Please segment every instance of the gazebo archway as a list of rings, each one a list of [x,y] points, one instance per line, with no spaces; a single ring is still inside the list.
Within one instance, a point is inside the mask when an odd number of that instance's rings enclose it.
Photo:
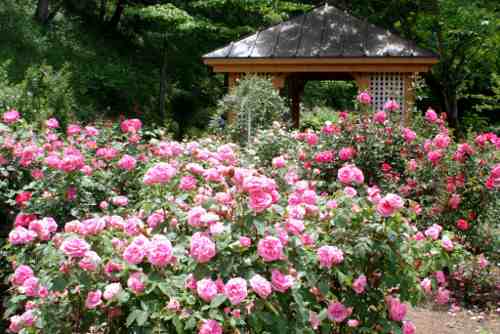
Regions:
[[[402,112],[408,115],[414,103],[413,80],[415,74],[428,71],[433,64],[437,63],[439,57],[431,51],[420,48],[411,41],[406,40],[395,34],[352,16],[330,5],[326,4],[309,12],[258,32],[203,56],[204,63],[213,68],[214,72],[227,74],[229,90],[235,85],[239,77],[245,73],[265,74],[272,76],[274,88],[283,89],[287,80],[291,102],[291,112],[294,125],[298,127],[300,120],[300,100],[304,85],[309,80],[342,80],[346,78],[354,78],[360,90],[369,90],[374,99],[373,107],[379,109],[389,94],[398,99],[402,106]]]

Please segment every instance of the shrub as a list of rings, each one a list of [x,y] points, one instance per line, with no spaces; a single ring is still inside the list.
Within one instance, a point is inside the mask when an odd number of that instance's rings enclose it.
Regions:
[[[480,134],[469,142],[455,142],[444,121],[430,109],[425,119],[415,115],[412,121],[412,126],[404,127],[397,112],[385,111],[373,113],[364,111],[353,113],[340,112],[337,121],[325,123],[321,130],[289,134],[289,138],[297,138],[296,144],[291,146],[284,140],[289,151],[280,153],[291,158],[290,166],[299,167],[299,174],[303,177],[317,181],[319,189],[332,193],[343,187],[335,181],[339,170],[346,165],[353,164],[361,169],[373,191],[400,193],[410,200],[410,206],[418,213],[417,222],[420,227],[428,227],[434,224],[439,224],[456,233],[472,252],[498,258],[497,250],[500,245],[497,220],[498,210],[498,170],[500,163],[498,152],[500,140],[494,133]],[[258,151],[261,147],[254,145],[253,150]],[[280,146],[278,137],[274,145]]]
[[[34,132],[12,112],[4,118],[9,126],[2,129],[2,166],[15,166],[18,172],[28,172],[30,180],[17,191],[12,203],[18,210],[7,248],[14,273],[9,277],[12,288],[6,302],[11,331],[63,333],[105,330],[114,333],[136,332],[217,333],[239,331],[261,333],[292,332],[311,333],[315,331],[346,333],[400,332],[402,327],[413,327],[405,320],[406,302],[417,302],[423,291],[419,277],[427,277],[439,268],[458,262],[463,251],[452,232],[441,230],[426,239],[414,224],[415,214],[406,206],[406,200],[395,194],[382,193],[380,202],[361,194],[366,192],[363,174],[354,166],[349,167],[353,179],[339,175],[339,181],[351,183],[331,194],[321,193],[312,181],[298,178],[293,169],[277,163],[271,178],[264,169],[249,168],[240,157],[237,146],[220,143],[210,138],[184,143],[155,139],[145,142],[139,120],[128,120],[106,127],[70,125],[63,133],[51,119],[44,131]]]
[[[258,129],[266,129],[270,127],[274,121],[283,121],[286,110],[286,107],[283,99],[274,87],[270,79],[254,76],[248,76],[238,81],[237,86],[234,91],[225,96],[219,103],[218,110],[211,123],[211,128],[217,131],[223,128],[231,137],[235,142],[246,143],[253,137]],[[228,121],[231,117],[236,118],[233,124]]]
[[[75,120],[75,113],[76,103],[72,87],[70,83],[70,72],[67,65],[63,66],[59,71],[55,71],[51,66],[45,65],[29,67],[26,72],[24,80],[16,84],[9,81],[7,74],[7,67],[9,63],[5,63],[0,68],[0,108],[3,109],[15,108],[21,112],[26,121],[40,123],[51,117],[57,117],[62,124],[66,125],[71,120]]]

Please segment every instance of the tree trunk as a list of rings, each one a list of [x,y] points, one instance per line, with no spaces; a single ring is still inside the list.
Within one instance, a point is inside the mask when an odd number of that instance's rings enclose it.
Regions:
[[[457,98],[456,93],[453,89],[445,89],[443,93],[444,97],[445,109],[447,115],[448,123],[455,131],[455,132],[460,138],[461,134],[459,126],[458,113],[458,102]]]
[[[121,19],[121,17],[125,9],[126,4],[126,0],[118,0],[114,13],[112,17],[109,22],[109,25],[114,29],[116,29]]]
[[[36,20],[40,23],[44,24],[46,23],[49,16],[49,0],[38,0],[35,16]]]
[[[106,7],[107,0],[101,0],[100,5],[100,18],[101,22],[103,22],[105,21]]]
[[[164,38],[164,42],[162,54],[162,60],[160,78],[160,85],[159,108],[159,114],[163,122],[165,119],[165,105],[166,99],[167,77],[167,39],[165,35]]]

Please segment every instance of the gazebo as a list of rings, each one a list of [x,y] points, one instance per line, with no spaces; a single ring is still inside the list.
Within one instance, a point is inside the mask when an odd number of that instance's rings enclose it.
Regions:
[[[373,97],[373,107],[379,110],[387,99],[393,98],[401,104],[403,113],[407,116],[414,103],[413,82],[416,73],[427,72],[433,64],[438,63],[438,56],[429,50],[418,47],[414,42],[405,39],[389,31],[352,16],[330,5],[326,4],[315,8],[309,12],[259,31],[203,56],[204,63],[212,67],[214,72],[227,74],[229,90],[235,86],[238,78],[243,74],[248,73],[264,74],[272,76],[273,84],[277,89],[282,89],[287,84],[291,101],[291,112],[294,125],[299,127],[300,101],[306,82],[310,80],[355,80],[359,90],[368,90]]]

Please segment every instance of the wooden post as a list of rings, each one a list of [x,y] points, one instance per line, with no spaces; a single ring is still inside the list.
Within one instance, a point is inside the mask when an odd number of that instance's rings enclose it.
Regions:
[[[289,95],[291,99],[291,112],[293,127],[298,129],[300,125],[300,108],[301,98],[303,94],[305,86],[305,81],[297,77],[291,77],[289,83]]]
[[[409,125],[411,121],[412,111],[415,104],[415,92],[414,88],[415,74],[407,74],[404,78],[404,88],[405,92],[404,93],[405,99],[403,109],[403,121],[405,125]]]

